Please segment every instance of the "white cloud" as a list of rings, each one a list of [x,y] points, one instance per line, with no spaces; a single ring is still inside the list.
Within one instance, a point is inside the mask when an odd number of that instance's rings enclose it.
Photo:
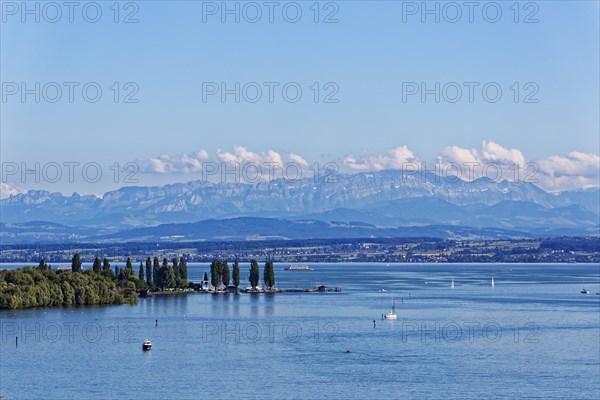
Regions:
[[[235,146],[233,153],[229,152],[225,152],[220,149],[217,150],[217,158],[222,161],[228,163],[234,163],[255,162],[260,162],[260,156],[256,153],[253,152],[242,146]]]
[[[202,172],[207,163],[212,163],[210,177],[220,177],[219,170],[232,172],[232,168],[237,168],[238,172],[246,173],[251,170],[254,175],[255,167],[247,171],[243,168],[250,163],[256,164],[260,173],[260,179],[265,180],[282,177],[284,173],[288,176],[308,176],[309,168],[308,161],[300,155],[293,153],[282,154],[270,149],[263,152],[254,152],[243,146],[234,146],[233,151],[217,150],[213,157],[205,150],[201,150],[195,153],[185,153],[174,156],[165,154],[142,161],[142,172],[152,174],[188,174]],[[286,169],[286,164],[290,163],[297,164],[295,169],[290,166]],[[217,172],[215,176],[215,167]]]
[[[390,169],[402,169],[405,164],[410,162],[414,162],[415,158],[414,154],[406,145],[402,145],[389,150],[387,155],[368,155],[362,160],[357,160],[353,154],[351,154],[343,158],[344,165],[352,170],[366,171],[369,170],[376,171]]]
[[[26,193],[26,190],[23,189],[15,185],[10,183],[0,182],[0,199],[8,198],[9,197],[13,195],[21,194],[22,193]]]
[[[505,180],[512,181],[523,178],[522,174],[516,174],[515,169],[517,164],[522,171],[527,165],[528,161],[520,150],[512,148],[506,148],[495,142],[491,141],[483,141],[481,145],[480,149],[468,149],[455,146],[451,146],[447,147],[441,151],[437,161],[443,165],[446,163],[456,163],[461,169],[455,169],[447,170],[449,174],[457,175],[464,180],[470,180],[479,178],[485,176],[495,180]]]
[[[299,164],[304,167],[307,167],[308,165],[308,164],[307,160],[302,157],[301,156],[294,153],[289,153],[288,156],[290,160],[290,161],[295,162]]]
[[[185,153],[174,156],[164,154],[157,157],[142,161],[142,172],[148,173],[169,174],[186,174],[198,172],[202,171],[202,163],[210,159],[210,157],[207,151],[202,149],[194,153]]]
[[[489,142],[483,141],[482,146],[482,158],[487,161],[496,161],[504,163],[508,162],[515,163],[523,166],[526,162],[525,158],[520,150],[516,149],[508,149],[494,142]]]
[[[566,156],[552,156],[542,160],[537,163],[539,167],[539,177],[540,185],[548,190],[559,191],[574,189],[582,189],[599,186],[600,176],[600,157],[597,155],[573,151]]]
[[[485,176],[493,179],[522,180],[527,177],[527,181],[536,184],[546,190],[555,191],[579,189],[600,186],[600,159],[598,155],[573,151],[565,155],[554,155],[538,161],[528,159],[520,149],[505,147],[493,141],[483,141],[479,148],[468,149],[452,145],[441,150],[436,160],[425,161],[427,170],[432,170],[434,162],[445,163],[455,163],[462,167],[460,174],[461,179],[469,180]],[[161,174],[188,174],[202,172],[204,162],[222,163],[241,166],[248,163],[255,163],[261,166],[263,171],[262,181],[282,176],[282,169],[286,163],[295,163],[300,165],[303,177],[310,176],[309,161],[300,155],[292,152],[282,153],[270,149],[262,152],[254,152],[243,146],[235,146],[232,151],[217,150],[213,157],[205,150],[173,156],[166,154],[143,161],[143,172]],[[408,167],[407,165],[421,162],[405,144],[390,149],[384,154],[368,154],[361,158],[350,154],[342,158],[340,167],[344,170],[352,172],[363,171],[397,170]],[[457,174],[457,170],[453,168],[444,170],[449,174]],[[267,166],[275,164],[274,176],[266,172],[273,170]],[[3,192],[14,194],[16,189],[7,189],[3,188]],[[501,168],[501,177],[496,176],[496,168]],[[519,174],[515,173],[515,164],[520,165]],[[532,176],[533,168],[539,168]],[[486,166],[495,166],[486,170]],[[473,167],[477,162],[479,166]]]
[[[450,146],[442,150],[440,154],[440,159],[444,162],[454,162],[460,164],[460,165],[465,164],[481,162],[481,160],[478,152],[474,149],[471,150],[454,146]]]
[[[259,153],[253,152],[242,146],[235,146],[233,153],[224,151],[218,148],[216,156],[219,160],[226,163],[231,164],[237,163],[241,165],[247,163],[254,163],[263,165],[274,164],[281,166],[285,163],[281,154],[273,150],[269,150]]]
[[[474,149],[468,149],[455,146],[449,146],[442,150],[440,154],[440,159],[447,162],[466,163],[488,163],[493,162],[497,164],[502,164],[511,165],[515,163],[524,166],[527,162],[521,151],[517,149],[508,149],[492,141],[483,141],[480,150]]]
[[[598,187],[600,183],[600,156],[578,152],[571,152],[566,156],[554,155],[538,161],[528,160],[519,149],[506,148],[494,142],[483,141],[481,146],[481,150],[460,148],[455,146],[445,148],[440,154],[440,162],[455,162],[459,164],[474,163],[479,163],[482,168],[474,168],[474,179],[484,175],[484,166],[492,163],[501,167],[503,178],[512,181],[516,179],[533,183],[548,191],[558,191]],[[515,173],[515,163],[520,166],[519,174]]]

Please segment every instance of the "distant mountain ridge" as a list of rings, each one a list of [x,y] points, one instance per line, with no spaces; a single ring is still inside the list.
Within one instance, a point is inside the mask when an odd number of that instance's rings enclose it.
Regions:
[[[113,233],[163,224],[184,224],[207,220],[246,217],[257,217],[291,221],[306,220],[374,225],[372,229],[379,229],[434,226],[445,226],[495,229],[532,234],[543,232],[577,232],[582,235],[593,234],[598,231],[600,209],[600,189],[594,189],[572,192],[548,193],[531,183],[496,182],[484,177],[470,182],[446,179],[429,175],[423,178],[396,171],[375,172],[337,175],[336,182],[317,181],[306,179],[295,181],[281,179],[253,184],[233,183],[207,183],[196,181],[152,187],[125,187],[105,193],[102,197],[74,194],[70,196],[44,191],[31,191],[0,200],[1,221],[4,229],[11,230],[17,236],[26,234],[21,224],[40,221],[75,227],[85,236],[88,228],[105,233]],[[49,230],[44,224],[32,229]]]

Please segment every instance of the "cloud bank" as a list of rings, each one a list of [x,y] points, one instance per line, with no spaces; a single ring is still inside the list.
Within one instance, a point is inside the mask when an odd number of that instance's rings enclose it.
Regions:
[[[438,156],[432,160],[424,160],[418,157],[415,152],[404,145],[393,147],[383,154],[366,154],[361,157],[350,154],[333,161],[339,165],[339,172],[360,172],[405,169],[408,163],[432,170],[436,164],[440,166],[453,165],[443,173],[458,175],[463,179],[470,180],[485,176],[490,177],[489,170],[493,169],[494,180],[499,173],[498,179],[505,179],[509,181],[524,181],[533,183],[548,191],[558,191],[584,189],[600,186],[600,157],[595,154],[573,151],[565,155],[553,155],[540,160],[530,160],[520,149],[505,147],[493,141],[483,141],[479,148],[464,148],[456,146],[449,146],[439,151]],[[271,149],[261,152],[252,151],[243,146],[235,146],[232,151],[218,149],[212,157],[207,150],[201,149],[197,152],[174,155],[165,154],[141,161],[141,171],[150,174],[175,174],[184,175],[201,173],[207,164],[244,165],[250,163],[263,166],[275,165],[275,177],[281,177],[276,171],[291,163],[306,172],[311,164],[307,159],[295,153],[282,153]],[[457,169],[462,168],[462,173],[457,174]]]

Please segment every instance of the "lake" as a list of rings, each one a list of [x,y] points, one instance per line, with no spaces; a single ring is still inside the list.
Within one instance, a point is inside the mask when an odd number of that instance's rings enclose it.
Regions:
[[[261,295],[221,295],[199,294],[164,296],[142,299],[135,305],[62,309],[42,309],[1,312],[0,396],[4,399],[133,399],[221,397],[259,399],[351,398],[356,399],[431,398],[479,399],[494,398],[592,399],[600,394],[600,294],[600,266],[596,264],[329,264],[311,264],[313,271],[282,271],[286,265],[275,264],[278,288],[299,288],[323,284],[344,289],[342,293],[316,293]],[[199,280],[209,269],[208,264],[188,263],[190,279]],[[382,314],[389,311],[393,298],[396,302],[398,320],[382,320]],[[152,341],[153,349],[143,353],[141,344],[146,337]],[[250,265],[242,264],[242,281]],[[591,292],[587,295],[579,294],[584,286]],[[456,288],[449,288],[453,277]],[[494,275],[495,287],[489,285]]]

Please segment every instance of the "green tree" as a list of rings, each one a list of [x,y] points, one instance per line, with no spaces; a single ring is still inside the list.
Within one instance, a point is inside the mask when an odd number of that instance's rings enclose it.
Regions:
[[[165,283],[165,287],[171,288],[175,288],[176,287],[177,279],[173,267],[167,265],[166,270]]]
[[[141,282],[144,282],[144,267],[142,262],[140,262],[139,269],[138,277]]]
[[[221,273],[221,281],[226,287],[229,286],[230,280],[230,272],[227,261],[226,261],[222,264]]]
[[[102,274],[106,277],[112,280],[113,278],[114,280],[114,274],[112,270],[109,262],[107,258],[105,258],[103,259],[102,270]]]
[[[155,256],[153,260],[153,272],[152,277],[153,275],[153,281],[155,285],[160,286],[158,283],[159,279],[159,270],[160,266],[158,257]]]
[[[249,278],[250,284],[252,288],[256,288],[258,285],[260,279],[260,275],[259,268],[257,260],[253,259],[251,262],[250,274]]]
[[[93,271],[97,273],[100,273],[101,271],[101,267],[102,267],[100,259],[96,256],[93,265]]]
[[[103,272],[107,273],[105,272],[111,271],[110,263],[109,262],[107,258],[104,258],[103,261]]]
[[[131,259],[128,256],[126,263],[125,272],[127,280],[128,279],[133,275],[133,271]]]
[[[167,264],[167,266],[163,265],[159,268],[158,273],[158,278],[155,285],[161,289],[163,289],[175,287],[176,283],[175,275],[172,267]]]
[[[178,279],[181,277],[180,274],[178,258],[176,256],[172,261],[173,268],[176,278]]]
[[[234,262],[233,269],[233,284],[236,288],[239,287],[240,281],[240,273],[238,261],[237,260]]]
[[[128,279],[127,269],[119,268],[117,276],[117,280],[120,281],[124,281]]]
[[[147,257],[146,262],[146,282],[149,287],[151,287],[153,284],[153,279],[152,262],[150,257]]]
[[[185,257],[183,256],[180,257],[180,263],[179,263],[181,278],[186,281],[187,281],[188,277],[187,262]]]
[[[75,253],[72,259],[71,268],[72,272],[80,272],[82,269],[82,262],[78,253]]]
[[[210,270],[211,272],[211,285],[214,287],[215,291],[216,291],[221,282],[221,262],[216,260],[212,261]]]
[[[263,278],[265,285],[269,290],[271,290],[275,284],[275,280],[273,264],[271,261],[269,261],[265,263]]]
[[[38,265],[38,269],[43,271],[47,269],[44,259],[42,258],[39,263]]]

